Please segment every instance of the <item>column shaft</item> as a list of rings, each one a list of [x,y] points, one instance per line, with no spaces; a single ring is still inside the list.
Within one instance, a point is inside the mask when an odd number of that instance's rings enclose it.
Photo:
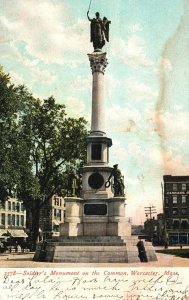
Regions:
[[[92,100],[92,107],[91,126],[91,130],[92,132],[96,131],[100,131],[105,132],[105,117],[104,90],[104,75],[100,72],[96,72],[94,73],[93,74],[93,81]]]
[[[105,69],[108,63],[107,61],[106,54],[101,52],[99,53],[95,52],[97,53],[88,54],[92,71],[93,76],[92,97],[92,106],[91,127],[91,132],[101,132],[105,133],[105,113],[104,92],[104,75]]]

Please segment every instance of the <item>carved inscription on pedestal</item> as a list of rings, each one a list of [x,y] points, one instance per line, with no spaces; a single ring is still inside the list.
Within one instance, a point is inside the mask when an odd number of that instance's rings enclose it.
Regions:
[[[106,215],[107,213],[107,205],[105,204],[85,204],[84,207],[84,214],[87,215]]]

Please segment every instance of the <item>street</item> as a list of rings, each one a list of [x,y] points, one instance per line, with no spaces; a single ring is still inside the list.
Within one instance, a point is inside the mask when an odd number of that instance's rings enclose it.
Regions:
[[[38,267],[42,268],[47,267],[47,268],[62,267],[68,267],[72,268],[77,266],[78,267],[114,267],[120,268],[121,267],[177,267],[189,267],[189,259],[185,258],[177,257],[176,256],[159,253],[157,253],[157,255],[158,261],[154,262],[142,263],[113,263],[109,264],[105,263],[60,263],[38,262],[36,262],[32,260],[34,253],[30,252],[31,253],[20,253],[4,254],[0,254],[0,267],[3,268],[3,267],[8,268],[6,267],[15,268],[34,268]]]

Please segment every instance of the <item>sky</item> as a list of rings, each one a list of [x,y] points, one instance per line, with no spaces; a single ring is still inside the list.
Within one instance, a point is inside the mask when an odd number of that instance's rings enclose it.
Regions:
[[[95,16],[95,12],[100,11],[101,18],[105,16],[111,21],[110,30],[110,42],[102,49],[107,52],[108,64],[105,75],[106,131],[108,137],[112,138],[113,145],[110,149],[110,165],[117,163],[124,176],[127,200],[126,213],[127,217],[132,219],[132,224],[141,224],[145,219],[144,207],[155,206],[158,214],[162,212],[162,204],[161,183],[164,175],[189,175],[189,127],[186,122],[189,117],[189,0],[92,0],[89,14],[91,18]],[[92,88],[92,77],[87,54],[93,52],[93,48],[90,42],[90,24],[86,16],[90,0],[0,0],[0,64],[4,66],[4,71],[10,74],[13,83],[26,85],[34,96],[45,99],[52,95],[56,98],[57,102],[66,104],[67,114],[74,117],[85,117],[90,124]]]

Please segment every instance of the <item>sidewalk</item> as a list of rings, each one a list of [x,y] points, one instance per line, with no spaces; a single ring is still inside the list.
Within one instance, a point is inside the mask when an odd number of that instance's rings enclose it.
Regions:
[[[64,267],[68,268],[77,267],[118,267],[118,268],[123,267],[175,267],[189,267],[189,259],[185,258],[177,257],[172,255],[168,255],[160,253],[157,253],[157,255],[158,261],[154,262],[144,263],[112,263],[110,264],[104,263],[58,263],[40,262],[36,262],[32,261],[32,260],[34,253],[22,253],[18,254],[14,253],[16,254],[0,254],[0,266],[1,268],[5,267],[20,268],[34,268],[39,267],[43,268],[45,267],[50,268]]]

